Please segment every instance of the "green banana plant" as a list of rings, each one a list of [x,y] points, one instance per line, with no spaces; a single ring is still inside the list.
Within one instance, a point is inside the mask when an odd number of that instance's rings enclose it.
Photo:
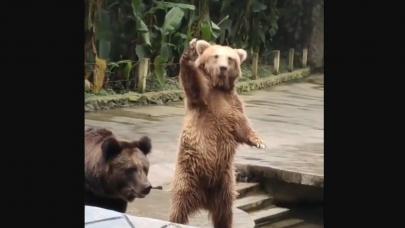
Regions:
[[[180,27],[186,11],[191,11],[195,10],[195,6],[181,3],[171,3],[160,1],[158,1],[156,5],[149,10],[146,14],[152,14],[159,10],[165,12],[164,20],[160,27],[154,23],[150,31],[153,38],[150,46],[142,45],[136,48],[136,52],[139,58],[148,57],[152,59],[152,71],[157,83],[160,88],[164,86],[167,75],[167,69],[168,65],[173,64],[175,56],[179,56],[181,50],[177,46],[183,47],[185,42],[187,39],[187,35],[180,32]]]

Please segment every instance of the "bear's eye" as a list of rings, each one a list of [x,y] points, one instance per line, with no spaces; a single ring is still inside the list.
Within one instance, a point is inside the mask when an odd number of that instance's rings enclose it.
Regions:
[[[230,57],[228,57],[228,61],[230,61],[230,62],[234,60]]]
[[[217,59],[218,59],[219,56],[218,55],[214,55],[214,58]]]

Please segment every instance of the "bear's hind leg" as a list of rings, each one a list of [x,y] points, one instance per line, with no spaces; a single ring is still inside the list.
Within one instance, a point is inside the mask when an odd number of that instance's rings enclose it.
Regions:
[[[210,205],[210,213],[212,217],[212,221],[214,225],[214,228],[232,228],[233,216],[232,207],[235,196],[235,192],[233,191],[233,187],[232,182],[228,182],[220,188],[219,188],[215,195],[211,196],[214,198],[212,205]]]
[[[221,200],[216,200],[216,202],[220,202],[222,203],[211,209],[212,219],[214,226],[214,228],[232,228],[233,215],[232,210],[232,195],[228,195],[225,199],[223,195]]]
[[[191,214],[201,207],[202,201],[201,203],[202,198],[202,194],[201,196],[194,188],[193,191],[190,187],[190,190],[182,191],[174,191],[174,195],[173,195],[170,213],[169,220],[171,222],[182,224],[188,224],[188,218],[190,214]]]

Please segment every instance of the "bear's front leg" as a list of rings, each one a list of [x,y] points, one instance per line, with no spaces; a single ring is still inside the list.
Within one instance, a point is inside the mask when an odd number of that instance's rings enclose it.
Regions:
[[[250,126],[249,122],[245,116],[241,116],[236,127],[235,136],[237,141],[241,143],[245,143],[250,146],[254,146],[258,148],[264,149],[266,147],[263,141]]]
[[[197,57],[196,47],[196,39],[193,39],[190,43],[190,45],[183,53],[180,60],[180,78],[187,100],[187,104],[189,108],[201,107],[206,105],[205,97],[206,95],[206,86],[199,70],[195,65],[194,62]]]
[[[252,129],[250,129],[249,136],[248,135],[248,140],[247,144],[253,146],[258,147],[256,148],[264,149],[266,147],[262,139],[258,136],[257,135]]]
[[[198,54],[196,48],[197,39],[195,38],[193,39],[189,42],[189,46],[184,54],[186,54],[188,59],[193,62],[198,58]]]

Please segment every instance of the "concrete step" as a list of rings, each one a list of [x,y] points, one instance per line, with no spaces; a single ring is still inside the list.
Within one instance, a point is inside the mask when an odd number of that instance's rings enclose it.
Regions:
[[[249,214],[253,220],[254,220],[256,225],[262,225],[280,221],[280,219],[284,216],[288,215],[290,210],[291,209],[279,207],[272,205],[271,206],[257,210],[249,212]]]
[[[260,190],[260,184],[257,182],[247,183],[249,182],[237,182],[236,187],[236,189],[239,194],[237,198],[241,198],[247,195],[248,193],[258,191]]]
[[[246,195],[245,197],[237,199],[234,203],[234,206],[242,210],[247,211],[248,211],[261,208],[267,206],[271,204],[274,198],[264,193],[253,193],[255,194]]]
[[[300,225],[304,224],[304,220],[297,218],[287,218],[278,221],[269,223],[265,222],[260,224],[256,224],[255,228],[294,228]]]

